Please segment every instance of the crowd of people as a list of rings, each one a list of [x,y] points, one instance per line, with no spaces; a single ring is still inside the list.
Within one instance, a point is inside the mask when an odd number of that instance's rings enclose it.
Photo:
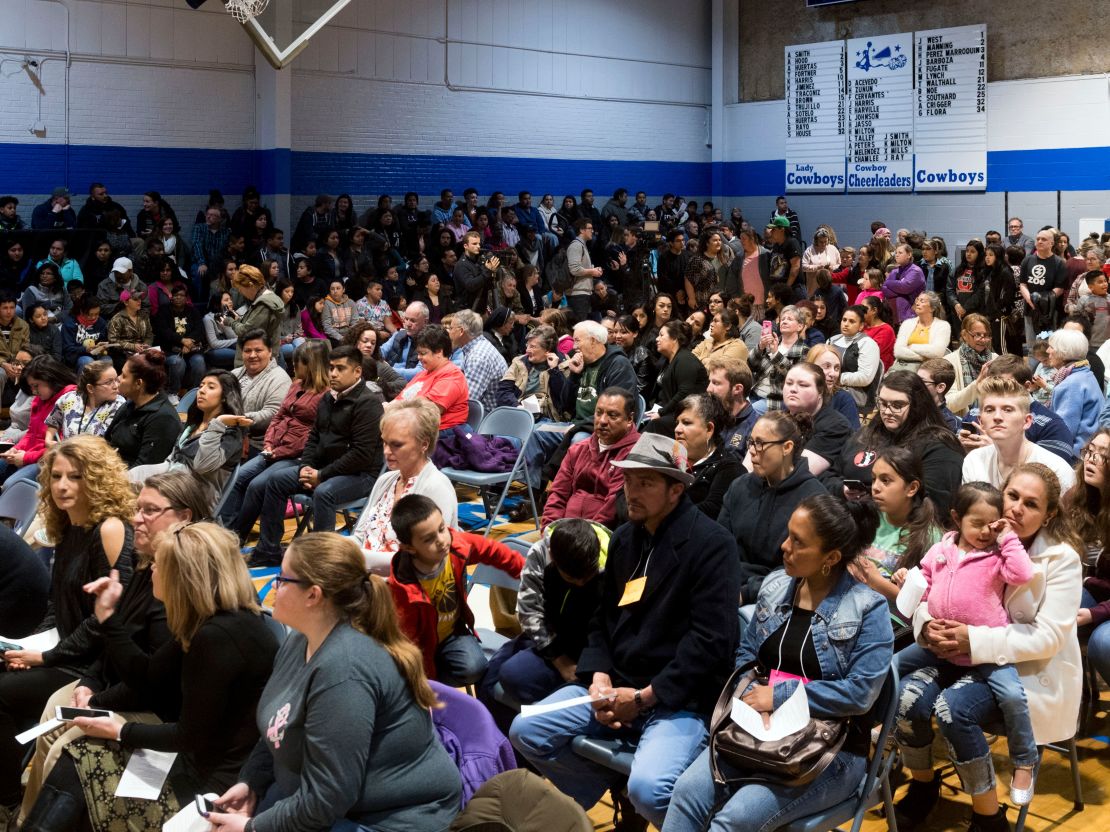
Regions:
[[[895,808],[901,829],[925,825],[940,796],[932,738],[940,730],[972,806],[972,832],[1009,829],[986,736],[1005,736],[1012,770],[1010,804],[1027,805],[1036,793],[1037,747],[1074,736],[1082,689],[1080,637],[1097,672],[1110,679],[1110,408],[1107,403],[1109,234],[1076,241],[1051,226],[1028,236],[1020,219],[960,243],[876,221],[861,245],[845,246],[829,223],[803,238],[801,219],[781,196],[764,224],[668,193],[657,206],[621,188],[601,207],[590,190],[556,199],[445,190],[431,207],[385,195],[361,214],[350,195],[316,197],[287,237],[253,187],[231,213],[215,190],[187,230],[161,194],[148,192],[134,222],[99,182],[78,213],[60,187],[23,222],[15,197],[0,197],[0,484],[39,488],[39,517],[22,539],[0,528],[0,632],[7,638],[0,675],[0,828],[100,831],[157,827],[209,792],[204,814],[214,830],[447,830],[474,786],[437,734],[443,688],[475,685],[481,715],[512,742],[503,767],[530,766],[586,811],[611,791],[622,829],[774,829],[854,794],[870,754],[876,703],[892,664],[901,675],[895,738],[912,781]],[[457,492],[441,468],[474,438],[473,405],[523,409],[536,423],[520,453],[542,516],[527,554],[460,528]],[[765,719],[801,689],[812,717],[840,725],[841,743],[805,784],[763,777],[720,752],[709,717],[723,691]],[[467,598],[467,570],[484,563],[520,581],[520,592],[491,591],[493,620],[512,638],[495,652],[482,647]],[[177,754],[155,801],[114,796],[137,749]],[[636,747],[628,777],[577,755],[575,738],[620,736]],[[60,706],[101,709],[39,735],[28,760],[17,737]],[[249,567],[276,569],[272,620],[258,605]],[[59,641],[48,650],[24,649],[18,639],[53,629]],[[290,515],[311,531],[286,542]],[[335,533],[341,511],[355,511],[346,534]],[[553,705],[537,715],[517,715],[520,704]],[[509,517],[531,517],[527,495]]]

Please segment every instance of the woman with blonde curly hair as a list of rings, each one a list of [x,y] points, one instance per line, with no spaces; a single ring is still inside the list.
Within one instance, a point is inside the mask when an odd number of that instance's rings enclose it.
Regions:
[[[69,744],[56,763],[23,826],[30,830],[91,830],[95,832],[158,829],[198,793],[228,789],[259,738],[254,713],[278,648],[278,640],[263,616],[235,535],[212,522],[178,524],[158,537],[151,572],[153,595],[164,603],[170,639],[149,655],[133,650],[127,642],[128,628],[118,610],[124,590],[115,571],[89,584],[86,590],[95,599],[94,616],[105,637],[107,659],[120,668],[123,681],[92,696],[89,705],[114,711],[113,717],[79,718],[73,722],[85,735]],[[174,753],[176,757],[158,796],[151,801],[116,798],[116,791],[133,752],[141,748]],[[135,719],[118,715],[123,709],[137,712]]]
[[[242,265],[232,278],[232,286],[245,298],[249,309],[229,325],[238,337],[255,329],[262,329],[266,334],[266,341],[275,355],[280,355],[281,328],[285,312],[285,305],[281,298],[268,288],[265,278],[260,270],[250,265]],[[242,366],[242,344],[236,347],[235,367]]]
[[[130,582],[133,566],[133,533],[131,521],[135,511],[135,498],[120,457],[102,438],[79,434],[51,447],[43,457],[39,479],[42,488],[40,511],[48,538],[55,543],[49,611],[41,629],[56,628],[60,640],[56,647],[46,651],[10,650],[3,653],[8,672],[0,674],[0,821],[19,803],[23,750],[13,737],[37,723],[44,704],[54,691],[87,674],[100,653],[93,618],[94,599],[83,590],[85,584],[116,571],[122,584]]]
[[[425,675],[421,652],[401,631],[391,594],[384,579],[366,574],[362,553],[354,540],[324,531],[299,537],[287,548],[276,583],[274,618],[293,629],[279,651],[257,709],[257,724],[264,736],[234,785],[221,796],[207,819],[218,832],[282,829],[331,830],[404,829],[413,832],[436,832],[447,828],[459,809],[460,773],[437,738],[430,711],[438,703]]]

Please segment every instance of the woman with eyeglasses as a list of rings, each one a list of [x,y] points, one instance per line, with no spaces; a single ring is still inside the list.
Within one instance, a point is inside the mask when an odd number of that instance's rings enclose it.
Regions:
[[[883,378],[876,399],[876,415],[845,447],[839,457],[822,479],[831,492],[838,493],[844,488],[852,497],[870,492],[873,480],[873,465],[882,451],[891,446],[912,447],[918,452],[922,461],[925,491],[946,518],[953,497],[961,482],[964,452],[956,437],[942,417],[937,406],[923,381],[915,374],[908,371],[894,371]]]
[[[962,415],[978,401],[977,384],[986,377],[987,364],[999,356],[993,351],[989,320],[982,314],[971,312],[962,317],[961,328],[961,344],[958,349],[943,356],[955,369],[955,380],[945,396],[948,407],[955,414]]]
[[[1110,681],[1110,614],[1110,557],[1106,554],[1110,541],[1110,429],[1104,428],[1093,435],[1080,455],[1080,461],[1076,468],[1077,482],[1063,497],[1064,511],[1086,545],[1085,557],[1089,567],[1077,620],[1081,637],[1087,640],[1087,659],[1103,679]]]
[[[751,471],[732,482],[725,494],[718,522],[732,533],[737,542],[741,566],[742,583],[740,605],[754,604],[765,576],[782,566],[781,546],[787,535],[787,523],[796,506],[807,497],[826,493],[826,489],[810,472],[807,459],[803,455],[804,446],[812,431],[812,420],[806,415],[795,415],[782,411],[773,411],[759,418],[752,429],[748,444]]]
[[[195,480],[184,472],[168,472],[149,477],[137,497],[133,522],[136,561],[133,575],[120,597],[115,614],[118,618],[117,625],[130,635],[130,643],[122,641],[113,648],[114,661],[107,660],[106,643],[102,636],[91,640],[89,646],[100,654],[91,670],[82,677],[58,689],[45,705],[40,722],[53,719],[56,706],[80,707],[101,707],[95,695],[122,681],[117,668],[125,665],[127,661],[116,662],[126,656],[151,655],[172,638],[166,622],[166,612],[162,601],[154,596],[150,568],[159,536],[177,524],[193,522],[206,515],[205,494]],[[41,791],[42,784],[69,743],[83,736],[81,729],[68,724],[37,738],[22,805],[22,816],[29,814]],[[175,721],[179,714],[178,697],[168,697],[155,708],[155,716],[164,721]],[[144,719],[138,715],[128,715],[129,719]]]
[[[459,809],[460,774],[437,737],[430,712],[438,704],[425,676],[421,651],[402,634],[388,585],[380,578],[368,575],[357,543],[334,533],[312,533],[295,539],[284,555],[274,600],[274,617],[293,630],[280,649],[257,709],[257,724],[262,737],[235,784],[222,793],[208,819],[217,832],[265,830],[405,830],[409,832],[439,832],[447,828]]]
[[[157,539],[151,571],[152,593],[165,604],[167,626],[172,637],[151,654],[116,653],[128,641],[118,614],[123,588],[115,572],[85,586],[90,599],[95,599],[94,616],[106,638],[108,658],[119,665],[123,681],[95,695],[93,702],[117,715],[74,720],[85,736],[70,743],[55,765],[25,823],[26,829],[74,830],[91,829],[95,832],[159,828],[199,793],[224,790],[233,783],[260,735],[253,716],[279,644],[272,628],[265,621],[235,536],[215,523],[177,525]],[[121,799],[114,796],[133,753],[140,748],[176,754],[164,785],[155,800]],[[181,704],[177,714],[162,722],[155,714],[176,696]],[[118,711],[155,712],[141,720],[126,721]]]
[[[133,534],[130,521],[134,514],[134,496],[123,465],[114,450],[100,437],[76,436],[49,449],[43,458],[40,474],[40,510],[47,537],[54,547],[49,608],[40,630],[56,629],[59,640],[56,646],[48,651],[8,650],[3,655],[7,671],[0,674],[0,819],[8,821],[19,801],[24,748],[15,739],[15,735],[33,726],[54,691],[91,673],[101,652],[91,647],[97,629],[93,614],[93,598],[82,591],[85,584],[116,571],[123,586],[130,582],[133,568]]]

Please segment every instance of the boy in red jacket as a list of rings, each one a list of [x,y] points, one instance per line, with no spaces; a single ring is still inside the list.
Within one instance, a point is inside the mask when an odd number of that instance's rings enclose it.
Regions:
[[[487,662],[474,631],[474,617],[466,598],[466,567],[473,563],[486,563],[519,579],[525,558],[504,545],[484,537],[447,527],[436,503],[425,495],[410,494],[397,501],[390,520],[401,548],[392,560],[389,584],[403,630],[422,650],[426,675],[445,684],[458,687],[476,682],[484,672]]]

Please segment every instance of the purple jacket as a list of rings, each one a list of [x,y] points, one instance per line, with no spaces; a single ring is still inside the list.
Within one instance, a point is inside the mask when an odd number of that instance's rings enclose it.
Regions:
[[[912,262],[904,266],[895,268],[886,278],[882,288],[884,298],[889,301],[893,298],[897,321],[901,322],[915,317],[912,307],[919,294],[926,289],[926,283],[924,275],[920,267]]]
[[[466,806],[472,796],[486,781],[498,774],[518,767],[510,741],[499,731],[490,713],[480,701],[445,685],[429,680],[429,684],[444,707],[432,712],[433,721],[441,742],[459,769],[462,782],[461,808]]]

